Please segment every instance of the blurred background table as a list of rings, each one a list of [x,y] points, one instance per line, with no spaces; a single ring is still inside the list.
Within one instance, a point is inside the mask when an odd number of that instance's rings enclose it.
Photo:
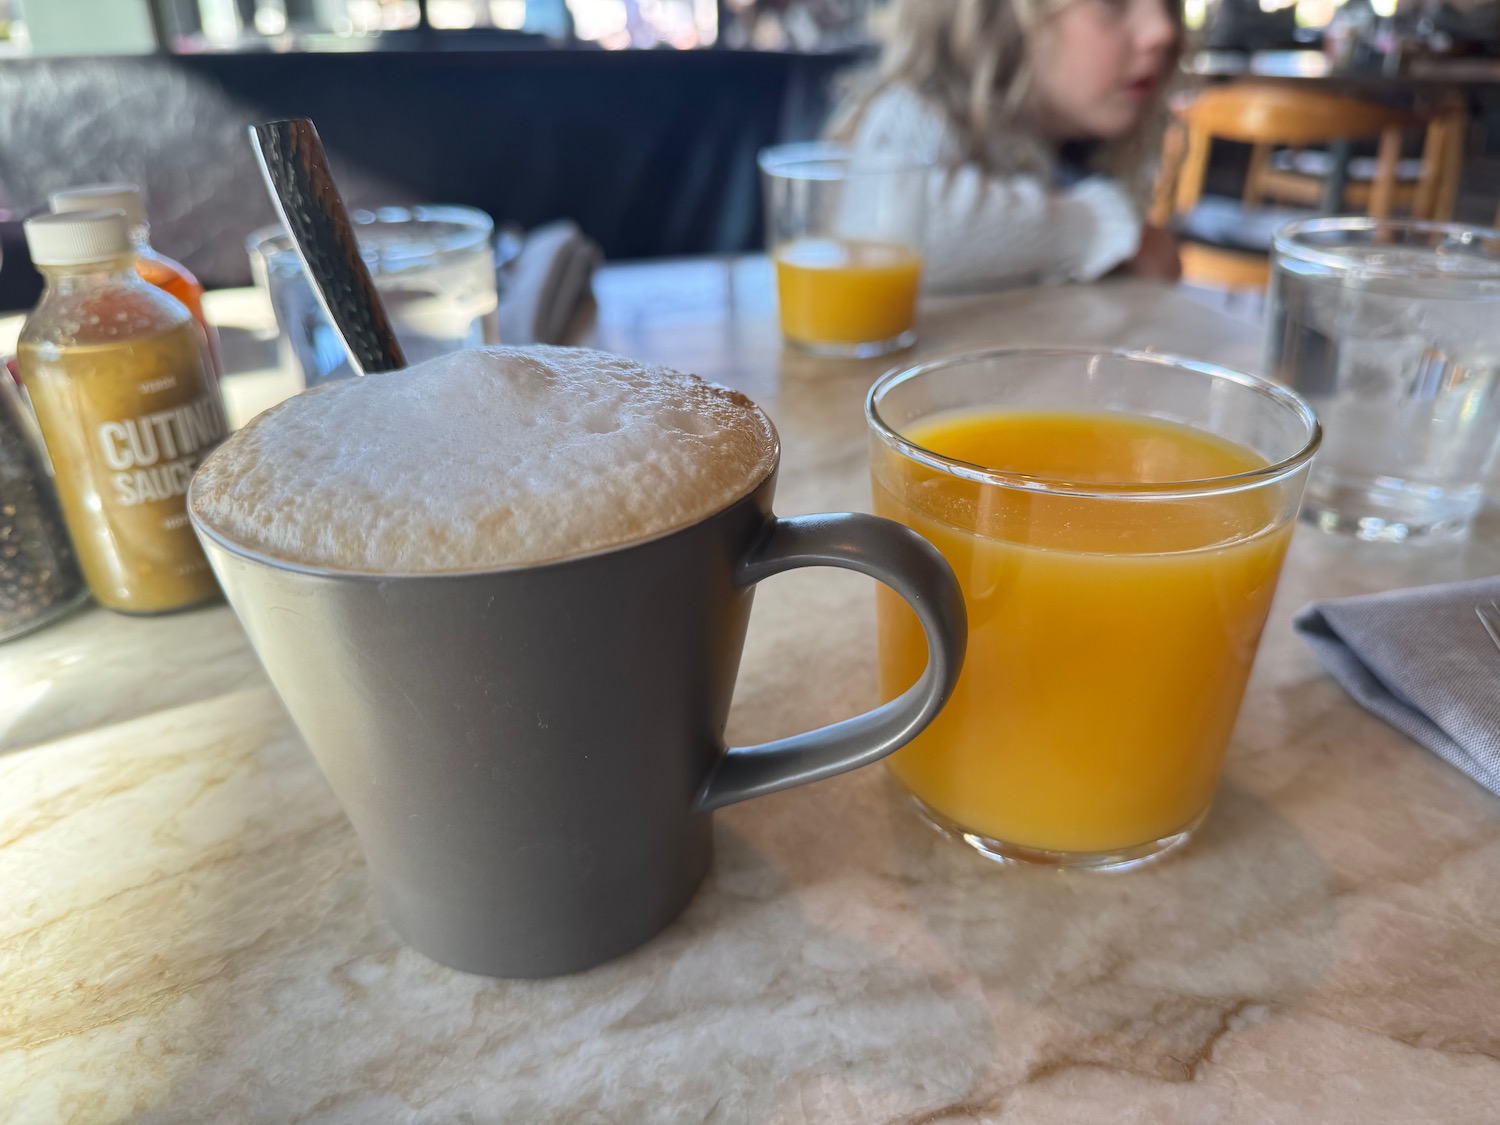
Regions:
[[[1267,79],[1304,80],[1362,89],[1387,91],[1426,84],[1442,85],[1446,88],[1483,87],[1500,84],[1500,60],[1488,57],[1417,59],[1403,68],[1388,73],[1377,68],[1356,69],[1336,67],[1322,50],[1306,49],[1247,51],[1209,49],[1195,52],[1183,63],[1187,74],[1205,78],[1253,77]]]
[[[265,680],[232,614],[223,604],[158,619],[129,619],[94,608],[0,649],[0,1114],[15,1122],[828,1121],[1390,1122],[1487,1120],[1500,1099],[1500,802],[1349,702],[1289,630],[1289,617],[1309,599],[1500,572],[1500,519],[1487,510],[1470,544],[1428,551],[1349,543],[1299,528],[1211,817],[1193,845],[1157,867],[1114,877],[997,868],[918,823],[879,767],[728,809],[717,816],[715,870],[681,921],[636,953],[571,979],[511,983],[452,973],[401,947],[379,914],[352,831]],[[764,258],[727,258],[609,267],[598,278],[598,307],[579,338],[639,359],[669,363],[744,389],[770,410],[784,441],[780,512],[868,508],[863,395],[884,364],[818,361],[780,348]],[[739,743],[768,739],[858,712],[875,702],[872,586],[854,574],[802,571],[767,583],[759,593],[728,736]],[[991,345],[1061,342],[1148,347],[1256,369],[1259,332],[1162,287],[1120,282],[927,302],[918,356]],[[226,385],[240,417],[289,388],[273,370],[231,375]],[[229,293],[210,303],[219,318],[253,330],[253,299]]]

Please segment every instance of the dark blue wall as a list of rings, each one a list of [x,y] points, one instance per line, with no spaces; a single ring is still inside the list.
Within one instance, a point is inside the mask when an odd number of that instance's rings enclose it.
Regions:
[[[719,51],[484,50],[314,54],[245,54],[7,61],[0,68],[0,207],[14,218],[42,205],[48,192],[77,183],[125,177],[146,185],[158,248],[183,260],[212,286],[248,283],[244,236],[273,219],[244,132],[246,124],[274,117],[309,116],[317,123],[350,206],[419,202],[463,203],[527,227],[558,217],[574,218],[614,259],[734,251],[758,247],[761,228],[755,152],[766,144],[815,134],[826,111],[831,80],[850,57]],[[0,271],[0,309],[25,304],[29,282],[15,259],[13,226],[5,249],[12,263]]]

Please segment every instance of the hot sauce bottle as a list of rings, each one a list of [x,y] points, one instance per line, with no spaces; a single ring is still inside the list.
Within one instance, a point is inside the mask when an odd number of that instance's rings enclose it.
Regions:
[[[21,331],[18,364],[53,467],[57,492],[85,579],[100,604],[127,613],[159,613],[185,607],[216,596],[217,586],[186,516],[185,498],[188,482],[198,464],[227,433],[226,418],[199,327],[183,303],[140,278],[128,219],[123,212],[96,210],[40,216],[24,224],[31,259],[47,280],[43,295]]]
[[[129,225],[136,257],[135,268],[144,280],[166,291],[184,304],[202,329],[216,374],[221,374],[217,335],[202,309],[203,287],[186,267],[156,250],[150,242],[150,226],[147,220],[142,192],[136,184],[121,182],[76,187],[53,193],[49,198],[49,207],[55,214],[98,209],[123,211]]]

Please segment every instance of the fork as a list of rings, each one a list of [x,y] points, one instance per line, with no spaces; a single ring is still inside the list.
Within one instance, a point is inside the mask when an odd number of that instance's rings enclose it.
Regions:
[[[1487,604],[1482,603],[1475,606],[1475,613],[1485,631],[1496,648],[1500,651],[1500,604],[1492,600]]]

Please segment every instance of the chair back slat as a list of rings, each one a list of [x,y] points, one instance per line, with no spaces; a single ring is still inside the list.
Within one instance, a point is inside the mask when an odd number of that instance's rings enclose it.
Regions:
[[[1291,84],[1249,81],[1211,87],[1175,101],[1163,151],[1162,173],[1153,196],[1152,221],[1163,224],[1194,211],[1201,201],[1215,139],[1251,145],[1250,164],[1241,195],[1243,207],[1253,211],[1271,197],[1311,206],[1338,185],[1320,186],[1319,178],[1273,167],[1273,150],[1378,140],[1374,178],[1343,185],[1343,203],[1356,205],[1375,218],[1389,217],[1398,206],[1422,218],[1450,218],[1462,162],[1467,106],[1450,98],[1420,113]],[[1269,268],[1264,253],[1200,243],[1183,246],[1184,278],[1234,288],[1262,284]],[[1419,128],[1426,128],[1420,178],[1398,182],[1404,133]]]

